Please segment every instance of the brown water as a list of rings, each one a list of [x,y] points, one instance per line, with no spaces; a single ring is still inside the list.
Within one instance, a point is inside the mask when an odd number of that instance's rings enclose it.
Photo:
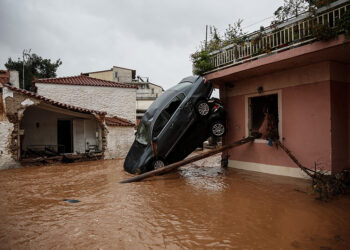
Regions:
[[[0,249],[165,249],[214,249],[223,248],[252,249],[350,249],[350,196],[344,196],[327,203],[316,201],[307,194],[295,190],[307,191],[310,184],[302,180],[267,175],[230,169],[224,170],[219,167],[219,157],[213,157],[183,168],[176,172],[153,178],[140,183],[118,184],[118,181],[131,176],[122,170],[122,160],[100,161],[0,171]],[[63,201],[63,199],[75,199],[81,202],[73,204]]]

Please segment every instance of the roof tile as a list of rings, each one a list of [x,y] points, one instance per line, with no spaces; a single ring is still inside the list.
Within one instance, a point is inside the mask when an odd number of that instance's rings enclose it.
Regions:
[[[137,90],[137,85],[131,84],[125,84],[112,81],[103,80],[86,76],[84,75],[80,75],[78,76],[67,77],[55,78],[47,78],[37,79],[33,80],[33,84],[34,83],[59,84],[64,85],[73,85],[88,86],[107,87],[128,88],[136,88]]]
[[[126,119],[121,118],[116,116],[113,117],[105,117],[105,119],[107,126],[114,126],[129,127],[133,127],[136,125],[130,121]]]

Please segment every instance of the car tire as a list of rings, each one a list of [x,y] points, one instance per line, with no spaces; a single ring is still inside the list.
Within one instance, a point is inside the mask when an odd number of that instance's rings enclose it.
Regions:
[[[164,161],[161,160],[161,159],[157,159],[152,162],[152,166],[153,170],[154,170],[164,167],[165,165]]]
[[[210,131],[212,135],[216,137],[220,137],[224,135],[226,131],[226,127],[224,123],[225,122],[220,121],[216,121],[212,123],[210,127]]]
[[[201,100],[197,102],[196,106],[196,110],[199,115],[203,117],[207,116],[209,114],[210,108],[208,102],[204,100]]]

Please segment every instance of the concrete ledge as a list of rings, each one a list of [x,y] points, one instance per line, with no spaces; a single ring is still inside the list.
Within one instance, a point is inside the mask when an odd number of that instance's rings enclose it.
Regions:
[[[264,173],[266,173],[276,175],[287,176],[291,177],[307,179],[309,178],[303,171],[298,168],[294,167],[289,167],[273,165],[263,164],[259,163],[247,162],[233,160],[229,160],[228,166],[233,168]]]

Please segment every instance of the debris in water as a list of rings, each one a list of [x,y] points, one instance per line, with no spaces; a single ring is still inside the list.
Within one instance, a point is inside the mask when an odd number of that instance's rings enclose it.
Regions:
[[[80,201],[79,200],[69,199],[65,199],[62,201],[65,201],[71,203],[79,203]]]

